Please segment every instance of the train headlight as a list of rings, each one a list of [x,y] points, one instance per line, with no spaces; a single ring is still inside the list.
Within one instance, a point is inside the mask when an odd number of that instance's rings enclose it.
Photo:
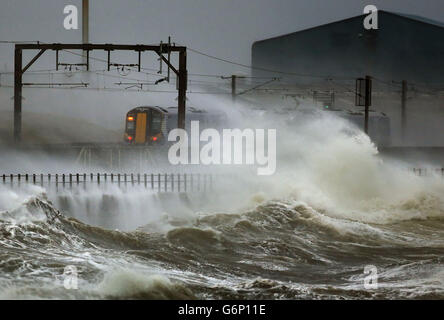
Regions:
[[[127,119],[129,121],[134,121],[134,116],[128,116]]]

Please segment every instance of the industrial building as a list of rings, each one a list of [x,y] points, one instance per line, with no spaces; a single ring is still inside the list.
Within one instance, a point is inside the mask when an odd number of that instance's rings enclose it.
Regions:
[[[366,15],[362,15],[300,31],[256,42],[252,45],[252,62],[255,77],[272,74],[263,69],[269,69],[310,76],[296,78],[299,83],[312,83],[324,78],[354,78],[370,75],[376,78],[392,81],[406,80],[410,82],[432,83],[444,82],[444,24],[417,16],[413,16],[383,11],[378,11],[378,30],[365,30],[363,22]]]

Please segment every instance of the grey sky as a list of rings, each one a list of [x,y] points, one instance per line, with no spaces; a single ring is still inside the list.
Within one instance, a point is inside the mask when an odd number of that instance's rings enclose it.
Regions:
[[[210,54],[250,65],[252,42],[361,14],[365,4],[375,4],[379,9],[419,15],[441,21],[444,10],[444,2],[440,0],[375,0],[369,1],[351,0],[163,0],[90,0],[91,13],[90,32],[90,41],[98,43],[157,43],[171,35],[174,41]],[[68,31],[63,28],[63,7],[68,4],[74,4],[81,8],[81,0],[1,0],[0,19],[0,40],[39,40],[47,42],[81,42],[81,29]],[[217,73],[248,72],[248,70],[212,60],[189,53],[189,71],[197,73]],[[12,45],[0,45],[0,71],[12,70]],[[48,57],[39,61],[40,65],[52,62]]]

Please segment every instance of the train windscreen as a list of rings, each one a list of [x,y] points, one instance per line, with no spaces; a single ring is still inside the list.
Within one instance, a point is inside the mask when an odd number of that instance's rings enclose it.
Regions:
[[[161,133],[162,114],[158,112],[154,111],[152,112],[151,131],[151,135],[153,136],[158,134]]]

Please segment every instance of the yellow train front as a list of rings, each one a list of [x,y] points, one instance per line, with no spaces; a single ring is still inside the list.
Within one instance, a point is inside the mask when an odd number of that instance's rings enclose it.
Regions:
[[[160,144],[165,141],[166,129],[167,111],[159,107],[138,107],[129,111],[126,116],[126,122],[124,138],[125,143],[142,145],[147,144]]]

